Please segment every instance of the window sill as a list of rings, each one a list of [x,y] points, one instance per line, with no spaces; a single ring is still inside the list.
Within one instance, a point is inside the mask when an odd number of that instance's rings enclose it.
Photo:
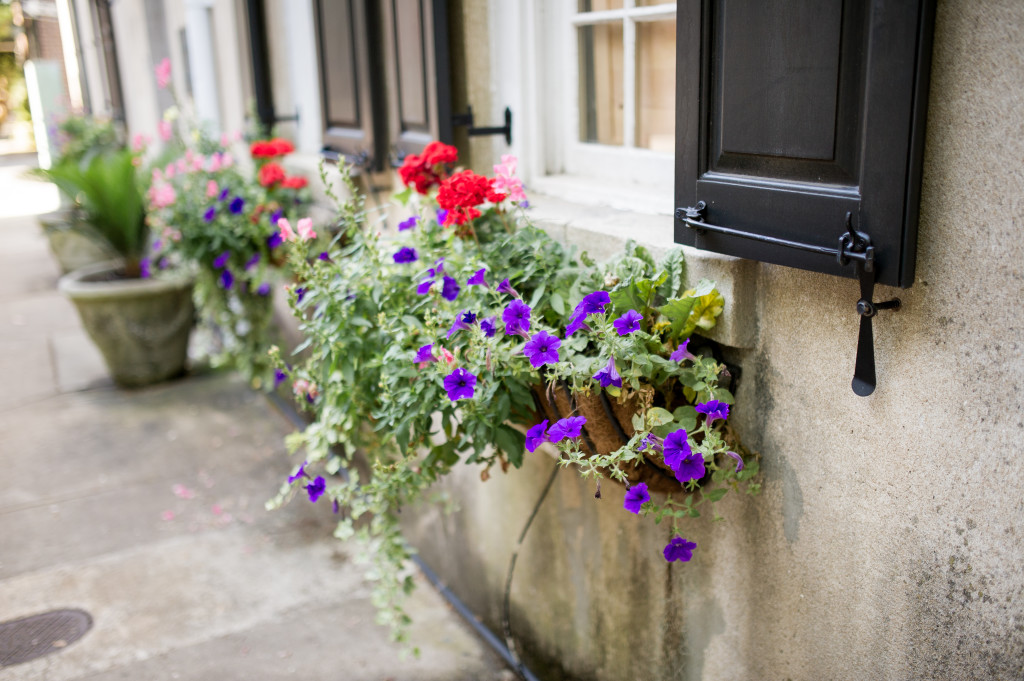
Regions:
[[[651,196],[641,188],[620,187],[618,193],[596,193],[593,183],[565,177],[547,177],[531,183],[528,194],[531,206],[528,213],[533,223],[561,242],[577,246],[599,262],[621,253],[626,239],[632,239],[650,249],[657,259],[674,246],[671,204],[662,212],[665,195]],[[756,282],[757,262],[713,253],[683,246],[688,268],[688,280],[691,285],[704,278],[713,280],[725,299],[725,311],[708,337],[725,345],[738,348],[752,348],[757,338]],[[633,206],[627,210],[616,206]]]

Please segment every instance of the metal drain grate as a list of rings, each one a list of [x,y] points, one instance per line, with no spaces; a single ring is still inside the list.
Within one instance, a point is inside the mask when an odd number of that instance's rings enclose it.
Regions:
[[[92,618],[86,611],[69,609],[53,611],[15,620],[0,623],[0,668],[26,662],[61,650],[81,638],[92,627]]]

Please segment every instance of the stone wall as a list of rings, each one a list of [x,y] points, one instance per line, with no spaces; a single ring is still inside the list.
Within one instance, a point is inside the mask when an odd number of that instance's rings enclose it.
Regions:
[[[875,319],[879,389],[867,399],[849,390],[857,339],[854,282],[760,263],[745,287],[755,331],[749,348],[734,350],[743,371],[733,419],[747,445],[761,454],[765,489],[759,497],[726,499],[720,506],[726,522],[693,521],[685,533],[700,546],[691,564],[666,564],[659,553],[670,531],[622,511],[622,490],[606,483],[602,499],[571,470],[561,470],[522,547],[512,589],[512,629],[526,659],[543,678],[617,679],[1016,679],[1024,677],[1024,447],[1024,361],[1024,244],[1024,5],[1016,0],[939,1],[932,75],[916,283],[910,290],[880,289],[876,299],[900,295],[905,306]],[[462,508],[448,517],[429,509],[407,514],[410,533],[426,559],[494,630],[501,630],[501,602],[510,554],[554,464],[550,457],[537,453],[520,469],[481,484],[477,470],[465,469],[446,486]],[[578,222],[570,238],[587,247],[586,225]]]

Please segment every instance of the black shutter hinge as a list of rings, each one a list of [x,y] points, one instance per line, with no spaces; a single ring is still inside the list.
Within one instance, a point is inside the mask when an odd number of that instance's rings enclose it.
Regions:
[[[483,127],[474,127],[474,115],[471,106],[467,106],[467,111],[463,114],[456,114],[452,116],[452,125],[455,127],[468,127],[467,134],[472,137],[473,136],[504,135],[506,144],[511,145],[512,135],[512,113],[509,107],[506,107],[504,111],[504,118],[505,122],[503,126]]]
[[[697,233],[696,247],[700,248],[702,239],[706,231],[834,257],[841,266],[846,266],[853,262],[860,285],[860,298],[856,306],[860,321],[855,369],[852,387],[858,396],[868,396],[875,390],[876,382],[872,324],[871,320],[880,310],[899,309],[902,302],[898,298],[882,302],[872,302],[875,279],[875,250],[868,235],[853,228],[851,212],[847,212],[845,220],[845,232],[838,238],[838,248],[832,248],[788,240],[706,223],[707,204],[701,200],[695,207],[678,208],[675,213],[676,218]]]
[[[335,148],[330,146],[324,146],[321,150],[321,155],[326,161],[336,164],[343,162],[363,172],[370,172],[373,170],[374,160],[367,150],[363,150],[355,154],[347,153],[343,153]]]

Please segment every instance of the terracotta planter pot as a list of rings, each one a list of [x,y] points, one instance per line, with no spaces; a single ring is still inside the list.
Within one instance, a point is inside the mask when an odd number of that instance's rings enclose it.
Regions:
[[[603,392],[589,395],[573,395],[564,384],[546,390],[536,385],[533,390],[544,418],[553,422],[571,415],[582,415],[586,417],[581,439],[581,448],[588,454],[606,455],[620,448],[628,442],[635,432],[631,420],[638,407],[638,402],[634,397],[621,404],[617,400],[607,398]],[[671,469],[664,465],[659,455],[653,454],[644,463],[625,467],[630,485],[642,482],[647,483],[649,490],[668,493],[680,491],[681,486]]]
[[[110,261],[80,269],[60,279],[59,288],[75,304],[85,329],[102,353],[114,382],[126,387],[137,387],[173,378],[184,373],[189,339],[195,315],[192,299],[193,278],[181,273],[146,279],[118,279],[113,275],[122,265],[120,261]]]

